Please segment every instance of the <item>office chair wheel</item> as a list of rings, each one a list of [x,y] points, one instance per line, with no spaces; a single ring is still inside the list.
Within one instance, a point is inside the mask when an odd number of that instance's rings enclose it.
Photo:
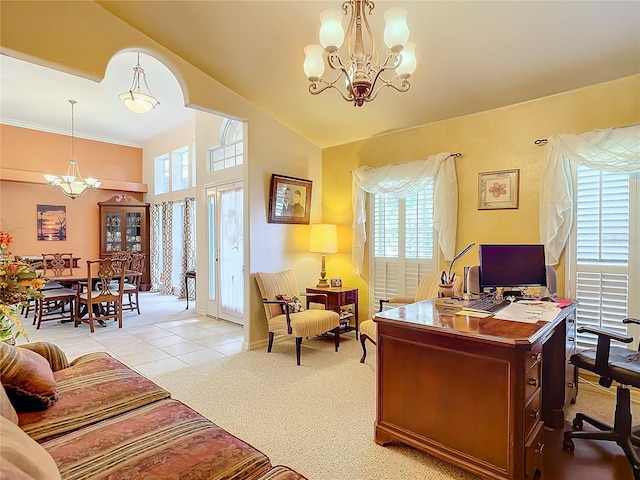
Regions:
[[[580,417],[576,416],[573,421],[572,424],[574,430],[583,430],[583,419]]]
[[[563,447],[564,450],[570,451],[574,451],[575,447],[574,443],[570,436],[572,432],[564,432]]]

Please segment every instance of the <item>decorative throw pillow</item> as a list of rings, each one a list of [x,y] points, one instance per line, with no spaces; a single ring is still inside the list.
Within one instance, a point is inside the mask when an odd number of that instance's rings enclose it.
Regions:
[[[8,419],[0,416],[0,431],[2,431],[2,442],[0,442],[0,478],[26,480],[60,480],[61,476],[55,462],[49,453],[44,448]]]
[[[47,360],[42,356],[30,350],[14,347],[0,341],[0,380],[6,391],[7,395],[17,412],[43,410],[51,406],[59,398],[53,372]]]
[[[287,294],[281,294],[276,296],[277,299],[287,302],[289,309],[289,313],[297,313],[305,310],[304,304],[299,296],[292,294],[291,295]],[[282,313],[286,313],[284,304],[282,306]]]

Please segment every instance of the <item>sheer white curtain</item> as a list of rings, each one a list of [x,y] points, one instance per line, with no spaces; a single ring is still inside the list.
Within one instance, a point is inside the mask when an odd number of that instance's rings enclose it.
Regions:
[[[570,161],[596,169],[608,171],[617,171],[636,172],[640,171],[640,125],[587,132],[579,135],[569,134],[555,134],[549,137],[542,166],[543,171],[540,196],[540,230],[541,240],[546,246],[547,263],[551,265],[557,264],[568,238],[573,220],[573,194]]]
[[[361,274],[364,257],[366,238],[366,193],[387,195],[399,198],[404,198],[419,191],[434,181],[434,227],[438,232],[439,245],[446,259],[451,260],[455,254],[458,192],[454,156],[450,153],[441,153],[429,157],[425,160],[374,168],[365,166],[353,171],[352,194],[352,203],[354,219],[353,226],[352,259],[356,274]]]
[[[241,317],[243,313],[244,285],[243,230],[243,188],[234,188],[220,191],[220,278],[231,282],[221,289],[221,303],[220,308],[225,312]]]

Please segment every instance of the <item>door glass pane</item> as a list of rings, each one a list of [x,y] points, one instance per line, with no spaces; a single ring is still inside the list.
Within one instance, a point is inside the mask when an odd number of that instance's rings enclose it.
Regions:
[[[216,239],[215,230],[215,188],[208,197],[209,203],[209,209],[208,213],[209,217],[209,242],[208,246],[209,252],[209,299],[214,300],[216,299],[216,280],[215,257],[215,237]]]

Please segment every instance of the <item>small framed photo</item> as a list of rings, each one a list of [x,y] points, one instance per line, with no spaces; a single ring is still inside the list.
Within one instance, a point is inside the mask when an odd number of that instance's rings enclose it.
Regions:
[[[341,288],[342,286],[342,279],[337,277],[333,278],[328,279],[330,283],[330,287],[335,288]]]
[[[312,181],[298,178],[285,176],[276,174],[272,174],[271,180],[268,219],[268,223],[303,224],[309,224],[312,186]]]
[[[503,209],[517,209],[519,200],[519,169],[507,170],[488,172],[480,172],[478,178],[478,210]]]

